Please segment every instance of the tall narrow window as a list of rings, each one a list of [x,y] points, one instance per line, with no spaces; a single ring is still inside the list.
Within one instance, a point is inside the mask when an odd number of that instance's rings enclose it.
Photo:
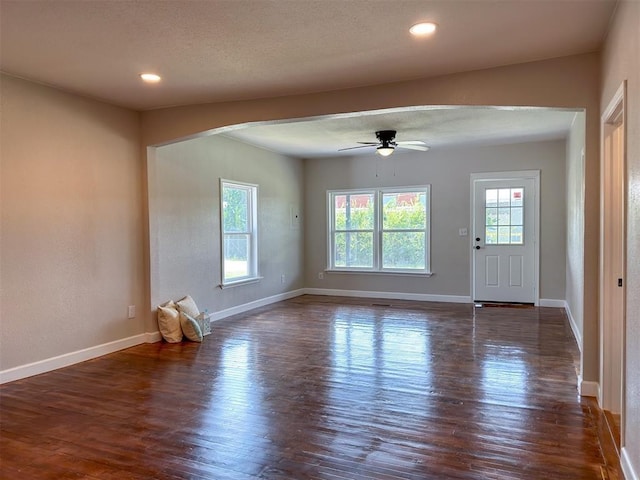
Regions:
[[[404,190],[399,192],[382,193],[382,269],[404,269],[421,271],[426,269],[427,253],[427,191],[408,191]]]
[[[257,259],[257,185],[234,182],[220,179],[221,205],[222,259],[222,285],[227,285],[254,280],[258,278]]]
[[[375,201],[373,193],[355,193],[333,194],[333,232],[332,236],[334,251],[334,266],[338,268],[372,268],[374,264],[374,243]]]

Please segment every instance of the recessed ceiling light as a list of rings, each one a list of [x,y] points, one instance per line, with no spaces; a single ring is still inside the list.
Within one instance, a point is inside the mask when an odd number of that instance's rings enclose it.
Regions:
[[[409,30],[412,35],[417,36],[426,36],[432,34],[436,31],[437,27],[436,23],[428,22],[423,23],[419,23],[412,26]]]
[[[159,75],[151,73],[142,73],[141,75],[140,73],[140,77],[144,82],[151,83],[156,83],[160,82],[161,78]]]

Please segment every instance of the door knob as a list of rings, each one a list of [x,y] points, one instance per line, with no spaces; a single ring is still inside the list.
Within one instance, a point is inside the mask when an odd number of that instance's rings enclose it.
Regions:
[[[478,242],[481,241],[480,237],[476,237],[475,240],[476,241]]]
[[[478,245],[476,245],[475,248],[477,250],[479,250],[481,247]]]

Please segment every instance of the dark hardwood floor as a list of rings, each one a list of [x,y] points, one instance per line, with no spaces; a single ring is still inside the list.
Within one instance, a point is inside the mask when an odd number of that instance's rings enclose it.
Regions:
[[[563,311],[549,308],[477,308],[472,305],[303,296],[212,324],[212,334],[202,343],[148,344],[0,387],[0,478],[5,479],[320,479],[335,480],[522,479],[549,480],[617,478],[618,466],[606,463],[598,437],[598,422],[594,401],[578,397],[576,386],[577,349]]]

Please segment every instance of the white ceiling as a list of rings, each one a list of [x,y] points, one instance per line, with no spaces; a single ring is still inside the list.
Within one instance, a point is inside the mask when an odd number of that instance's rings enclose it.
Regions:
[[[225,136],[283,154],[304,158],[329,157],[368,154],[374,153],[376,148],[365,148],[340,152],[339,149],[357,146],[357,142],[376,142],[376,130],[397,130],[396,141],[421,140],[433,149],[455,145],[487,145],[559,139],[567,136],[576,111],[555,109],[535,108],[449,107],[437,106],[392,109],[321,117],[293,121],[250,125],[231,128],[224,132]],[[396,149],[395,155],[405,152],[416,152],[409,150]]]
[[[600,48],[617,0],[0,0],[0,69],[6,73],[135,110],[147,110],[169,106],[290,95],[386,83],[589,52]],[[568,112],[471,110],[453,109],[336,117],[281,125],[259,126],[229,133],[245,141],[299,156],[322,156],[361,141],[374,140],[373,132],[384,127],[399,130],[398,139],[420,139],[435,147],[454,142],[485,142],[498,135],[502,143],[510,138],[557,137],[567,126]],[[415,39],[407,31],[414,22],[428,20],[440,24],[434,37]],[[151,70],[164,76],[160,85],[143,85],[137,74]]]

